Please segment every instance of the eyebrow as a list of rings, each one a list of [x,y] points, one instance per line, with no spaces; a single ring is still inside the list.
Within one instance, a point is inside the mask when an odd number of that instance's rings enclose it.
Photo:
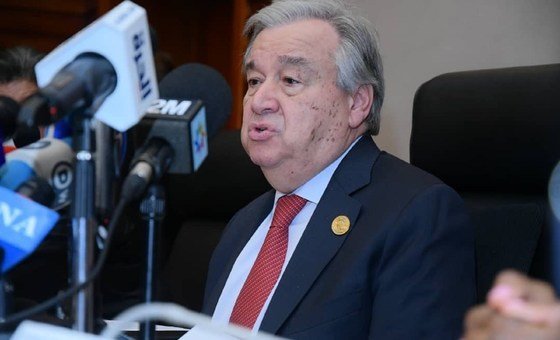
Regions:
[[[278,57],[278,59],[281,65],[286,66],[286,65],[293,66],[301,66],[307,68],[309,68],[309,64],[310,64],[309,60],[303,57],[299,57],[286,55],[282,55]]]
[[[311,69],[310,62],[309,60],[303,57],[299,57],[286,55],[282,55],[278,57],[279,63],[283,66],[293,66],[302,67],[306,69]],[[254,60],[251,60],[244,65],[244,71],[254,70],[256,68]]]
[[[246,72],[249,70],[251,70],[255,69],[255,64],[253,60],[252,60],[248,62],[243,65],[243,71]]]

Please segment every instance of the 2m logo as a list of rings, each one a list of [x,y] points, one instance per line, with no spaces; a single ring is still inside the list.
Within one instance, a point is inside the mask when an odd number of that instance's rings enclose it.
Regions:
[[[190,106],[191,106],[192,102],[187,100],[183,100],[181,101],[173,99],[157,99],[149,108],[146,113],[155,114],[170,115],[181,116],[185,115]]]

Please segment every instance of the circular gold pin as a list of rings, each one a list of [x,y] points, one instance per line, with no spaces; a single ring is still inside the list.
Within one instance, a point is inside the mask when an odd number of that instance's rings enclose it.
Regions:
[[[331,228],[334,234],[338,235],[342,235],[348,232],[348,231],[350,227],[350,221],[348,217],[343,215],[340,215],[334,219],[331,225]]]

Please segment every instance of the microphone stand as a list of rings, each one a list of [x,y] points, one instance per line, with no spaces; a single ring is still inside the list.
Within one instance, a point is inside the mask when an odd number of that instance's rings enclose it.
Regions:
[[[9,310],[11,306],[11,293],[13,288],[8,280],[7,280],[5,275],[0,273],[0,319],[5,319],[9,313]],[[4,260],[4,251],[0,247],[0,268]],[[0,330],[0,335],[3,334],[1,333],[6,330]]]
[[[159,245],[161,237],[161,228],[162,222],[165,216],[165,193],[162,185],[155,183],[150,185],[143,200],[140,204],[140,212],[142,217],[146,222],[146,258],[145,269],[144,292],[143,299],[145,303],[149,303],[154,302],[157,297],[157,290],[158,288],[157,281],[159,254]],[[155,323],[151,320],[146,320],[140,324],[140,339],[145,340],[151,340],[155,339]]]
[[[91,126],[92,115],[88,115],[87,112],[74,114],[74,120],[73,128],[75,133],[73,138],[76,155],[74,186],[72,201],[72,273],[71,282],[76,285],[86,281],[93,265],[94,257],[94,246],[96,225],[95,216],[95,166],[92,154],[93,148]],[[73,329],[81,332],[92,333],[94,329],[94,318],[93,283],[76,293],[73,299],[72,312],[74,319]]]

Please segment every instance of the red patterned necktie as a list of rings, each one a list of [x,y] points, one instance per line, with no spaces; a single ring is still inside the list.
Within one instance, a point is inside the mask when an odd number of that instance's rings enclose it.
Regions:
[[[250,328],[252,328],[264,304],[277,281],[284,263],[286,255],[288,242],[288,228],[294,218],[301,210],[306,203],[306,200],[296,195],[286,195],[279,199],[274,213],[273,220],[256,260],[243,286],[237,299],[230,318],[230,322]]]

